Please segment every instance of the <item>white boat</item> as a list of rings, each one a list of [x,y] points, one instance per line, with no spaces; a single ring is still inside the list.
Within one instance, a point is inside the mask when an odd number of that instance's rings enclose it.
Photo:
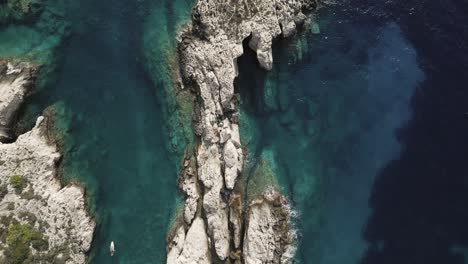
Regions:
[[[109,251],[110,249],[110,255],[113,256],[115,251],[115,248],[113,240],[110,244]]]

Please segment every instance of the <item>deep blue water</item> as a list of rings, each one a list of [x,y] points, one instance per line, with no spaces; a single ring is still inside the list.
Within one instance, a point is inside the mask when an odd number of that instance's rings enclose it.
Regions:
[[[256,67],[252,53],[241,59],[240,90],[244,115],[254,136],[249,142],[250,162],[254,163],[268,153],[273,152],[277,165],[280,182],[300,215],[297,224],[301,237],[298,258],[302,263],[377,263],[463,263],[466,252],[466,219],[468,212],[465,207],[467,182],[466,149],[468,94],[466,83],[468,31],[464,14],[467,4],[460,1],[441,2],[415,1],[398,2],[344,1],[321,11],[317,21],[321,29],[321,34],[308,36],[296,45],[280,43],[276,45],[274,71],[267,74]]]
[[[468,3],[464,1],[407,1],[405,2],[389,2],[385,8],[389,19],[397,20],[406,36],[413,44],[418,52],[418,60],[426,75],[426,79],[419,87],[412,100],[413,118],[401,133],[400,139],[405,148],[399,157],[385,167],[378,176],[372,192],[370,203],[373,210],[364,235],[371,245],[362,263],[467,263],[468,230],[466,224],[468,217],[466,206],[468,186],[468,167],[466,163],[468,152],[468,140],[466,136],[468,129],[468,90],[466,73],[468,68],[468,38],[467,17]]]

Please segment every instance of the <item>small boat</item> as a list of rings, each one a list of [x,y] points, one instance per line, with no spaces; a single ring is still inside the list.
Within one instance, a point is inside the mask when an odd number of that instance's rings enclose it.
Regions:
[[[109,251],[110,249],[110,255],[113,256],[115,251],[115,248],[113,240],[110,244]]]

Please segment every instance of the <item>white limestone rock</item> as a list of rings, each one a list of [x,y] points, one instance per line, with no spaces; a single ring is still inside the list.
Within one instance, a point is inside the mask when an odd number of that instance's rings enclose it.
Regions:
[[[74,184],[62,187],[56,176],[56,164],[60,157],[55,145],[48,143],[45,134],[46,121],[43,117],[39,117],[35,127],[30,131],[22,135],[13,143],[8,144],[0,143],[0,184],[8,186],[8,192],[0,202],[0,216],[12,217],[22,223],[26,221],[20,217],[22,213],[27,212],[35,216],[36,220],[29,224],[38,229],[43,227],[43,235],[48,238],[49,244],[48,253],[60,247],[64,247],[70,249],[70,257],[65,263],[86,263],[86,253],[90,248],[95,227],[95,223],[86,210],[83,190]],[[14,175],[19,175],[28,183],[23,191],[16,191],[10,183],[10,178]],[[8,204],[14,204],[14,209],[10,210]],[[35,254],[40,254],[36,251],[31,251]],[[47,223],[46,226],[40,223]],[[8,228],[3,226],[0,228]]]
[[[233,189],[239,173],[242,169],[242,163],[237,149],[234,144],[232,140],[228,140],[225,144],[223,149],[224,167],[225,171],[224,173],[226,188],[231,190]]]
[[[172,247],[168,254],[167,260],[167,264],[212,264],[211,259],[210,250],[206,233],[205,223],[201,218],[197,217],[193,222],[186,235],[183,227],[179,228],[175,237],[172,243]]]
[[[199,178],[202,182],[205,188],[211,189],[213,186],[218,185],[220,191],[222,188],[222,184],[223,180],[221,172],[221,161],[220,146],[217,144],[212,144],[208,145],[203,142],[199,148],[197,157],[198,171]]]
[[[191,166],[187,166],[182,173],[182,179],[181,188],[186,195],[186,199],[184,209],[184,219],[187,224],[190,224],[194,217],[197,211],[198,203],[200,196],[198,184],[196,174]]]
[[[257,52],[257,57],[259,62],[262,67],[268,70],[272,68],[272,59],[271,48],[272,40],[277,37],[282,33],[286,37],[291,36],[296,30],[297,26],[303,23],[306,17],[301,11],[313,8],[315,5],[315,0],[260,0],[252,2],[245,0],[234,3],[221,0],[199,0],[194,8],[194,23],[195,29],[203,38],[213,43],[226,35],[231,42],[239,44],[251,34],[252,38],[249,44],[250,48]]]
[[[249,47],[255,51],[260,65],[269,71],[273,66],[272,43],[282,32],[284,36],[291,36],[306,17],[301,13],[315,5],[315,0],[264,0],[250,1],[198,0],[193,9],[192,24],[182,28],[177,38],[179,46],[180,70],[185,87],[190,86],[196,90],[198,97],[195,113],[196,120],[195,131],[200,138],[196,153],[197,175],[203,186],[203,212],[206,219],[207,240],[219,259],[226,260],[230,252],[230,243],[233,238],[236,245],[240,245],[240,233],[231,238],[228,222],[230,216],[232,220],[237,217],[237,212],[228,209],[229,194],[234,188],[243,167],[243,156],[238,125],[232,121],[237,113],[234,91],[234,81],[238,74],[237,60],[243,53],[243,41],[251,35]],[[255,256],[257,244],[262,242],[275,243],[268,240],[257,241],[253,239],[250,244],[253,251],[249,256]],[[242,230],[241,221],[233,223],[239,225],[238,230]],[[251,233],[256,229],[254,220]],[[179,240],[183,237],[179,235],[173,239]],[[195,225],[196,218],[190,229]],[[251,247],[243,248],[250,251]]]
[[[196,214],[198,209],[198,205],[201,194],[197,176],[196,162],[193,156],[190,155],[184,159],[183,166],[179,175],[179,188],[186,194],[186,198],[184,208],[184,220],[186,224],[190,224],[194,218]]]
[[[18,111],[24,100],[26,95],[30,89],[35,78],[36,70],[33,65],[26,63],[11,64],[10,62],[0,61],[0,142],[4,142],[12,139],[12,133],[11,129],[14,123]]]
[[[208,234],[211,239],[212,245],[218,257],[222,260],[226,259],[229,254],[229,248],[230,234],[228,224],[228,207],[226,203],[222,198],[220,193],[222,188],[223,182],[215,184],[212,188],[205,192],[203,199],[203,208],[206,216],[207,222],[207,228]]]
[[[271,206],[265,202],[259,201],[256,203],[251,205],[248,220],[249,222],[244,241],[244,256],[246,264],[250,264],[273,263],[275,258],[274,252],[276,248],[275,243],[275,233],[273,229]]]
[[[244,259],[246,264],[256,264],[269,263],[276,264],[291,263],[295,253],[295,234],[290,225],[290,210],[287,201],[276,191],[271,189],[264,193],[263,197],[257,199],[251,202],[248,213],[246,231],[244,238]]]
[[[180,226],[177,230],[177,231],[172,241],[168,246],[169,250],[167,256],[167,264],[173,264],[178,263],[178,259],[183,249],[184,244],[185,240],[185,231],[183,226]]]

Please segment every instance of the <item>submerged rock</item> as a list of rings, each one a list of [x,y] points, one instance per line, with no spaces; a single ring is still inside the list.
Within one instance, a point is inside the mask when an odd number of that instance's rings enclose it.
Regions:
[[[83,188],[73,184],[63,187],[57,177],[57,161],[61,158],[55,145],[49,144],[46,134],[47,122],[43,117],[39,117],[35,127],[30,131],[22,135],[13,143],[8,144],[0,143],[0,187],[2,196],[0,203],[1,230],[7,234],[6,240],[1,240],[0,244],[2,249],[0,259],[8,262],[21,263],[27,259],[35,258],[36,263],[53,263],[61,261],[65,263],[86,263],[86,255],[91,245],[95,223],[85,208],[85,202]],[[14,232],[20,232],[24,233],[24,240],[9,239],[10,234],[14,238]],[[20,254],[14,250],[21,250]]]

